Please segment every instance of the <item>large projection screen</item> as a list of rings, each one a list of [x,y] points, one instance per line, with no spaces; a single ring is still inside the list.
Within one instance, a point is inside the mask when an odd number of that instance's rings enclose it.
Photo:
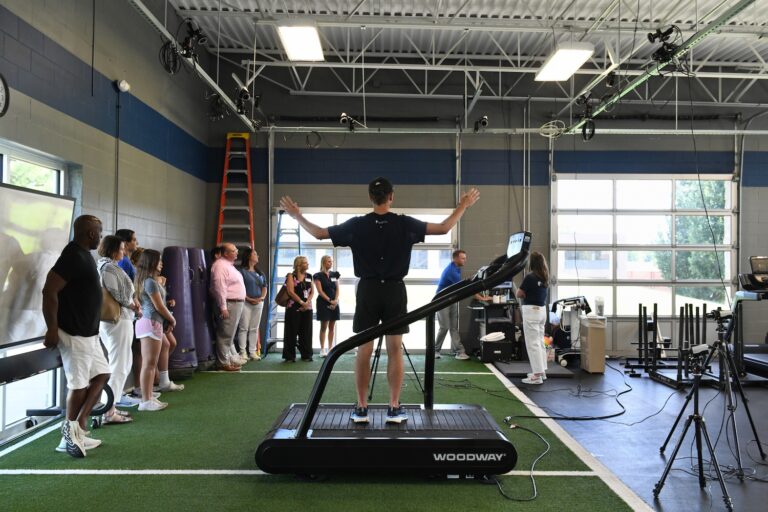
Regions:
[[[42,290],[47,274],[68,242],[74,209],[74,199],[0,184],[0,346],[42,337],[45,333],[45,324],[42,312]]]

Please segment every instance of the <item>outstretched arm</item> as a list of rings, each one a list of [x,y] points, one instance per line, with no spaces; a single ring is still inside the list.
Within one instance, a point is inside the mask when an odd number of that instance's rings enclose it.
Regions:
[[[465,211],[479,199],[480,193],[476,188],[472,188],[467,192],[463,193],[460,198],[459,204],[449,216],[440,223],[428,223],[426,233],[428,235],[440,235],[448,233],[454,227]]]
[[[316,239],[321,240],[331,238],[327,228],[322,228],[307,220],[302,214],[300,210],[299,205],[288,196],[283,196],[280,201],[280,207],[288,213],[292,218],[296,219],[300,226],[315,237]]]

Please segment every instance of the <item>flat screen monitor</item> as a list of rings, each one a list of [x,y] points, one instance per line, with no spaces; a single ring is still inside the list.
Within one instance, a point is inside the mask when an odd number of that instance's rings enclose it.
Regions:
[[[0,184],[0,347],[9,343],[35,339],[44,336],[46,328],[42,312],[42,290],[48,272],[53,266],[63,249],[68,243],[74,208],[74,199]]]
[[[509,239],[507,251],[507,257],[509,258],[519,253],[522,249],[528,250],[530,244],[531,238],[529,233],[525,232],[520,232],[511,235]]]
[[[750,263],[753,274],[768,274],[768,256],[751,256],[750,259]]]

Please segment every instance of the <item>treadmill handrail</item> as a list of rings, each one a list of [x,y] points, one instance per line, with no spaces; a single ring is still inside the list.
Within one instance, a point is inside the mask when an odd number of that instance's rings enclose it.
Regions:
[[[464,286],[444,294],[438,294],[431,302],[404,315],[360,332],[338,344],[330,351],[322,364],[305,409],[296,434],[297,439],[306,437],[310,427],[333,367],[342,354],[386,334],[389,331],[408,325],[428,316],[448,306],[483,290],[489,289],[509,279],[521,271],[527,264],[529,253],[527,249],[523,249],[509,258],[501,257],[497,258],[494,262],[504,261],[497,271],[482,279],[475,277],[469,280],[465,280],[457,284],[467,282]],[[530,232],[525,234],[530,238]]]

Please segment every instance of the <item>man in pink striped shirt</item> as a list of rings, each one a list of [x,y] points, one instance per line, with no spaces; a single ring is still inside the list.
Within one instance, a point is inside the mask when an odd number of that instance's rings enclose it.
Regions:
[[[226,371],[239,371],[244,362],[236,350],[234,344],[234,339],[239,321],[242,314],[246,292],[242,274],[233,266],[239,250],[231,243],[224,243],[222,256],[212,264],[211,269],[210,293],[218,310],[219,316],[216,331],[217,358],[220,369]]]

